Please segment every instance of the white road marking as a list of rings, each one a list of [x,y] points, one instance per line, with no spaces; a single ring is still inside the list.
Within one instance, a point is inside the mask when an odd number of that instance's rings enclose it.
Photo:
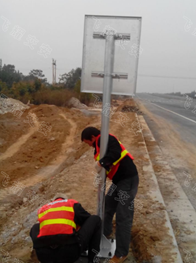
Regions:
[[[172,111],[162,107],[154,103],[150,103],[160,108],[165,110],[166,111],[170,112],[179,116],[194,123],[196,124],[196,121],[193,120],[184,116]]]

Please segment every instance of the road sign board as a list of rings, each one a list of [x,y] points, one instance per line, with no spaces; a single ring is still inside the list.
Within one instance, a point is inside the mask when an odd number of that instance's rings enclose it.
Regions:
[[[141,22],[141,17],[106,16],[101,16],[85,15],[83,51],[82,73],[81,92],[98,93],[103,93],[104,62],[105,52],[105,36],[113,31],[115,36],[114,53],[113,77],[112,94],[127,95],[134,95],[136,90],[138,62],[139,55],[142,51],[140,44]]]

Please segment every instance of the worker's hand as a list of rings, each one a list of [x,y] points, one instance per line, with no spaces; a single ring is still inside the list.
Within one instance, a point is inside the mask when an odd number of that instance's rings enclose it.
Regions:
[[[81,226],[77,225],[76,226],[76,232],[78,232],[80,230]]]
[[[100,172],[102,168],[102,167],[99,162],[98,160],[95,165],[96,172],[99,173],[100,173]]]

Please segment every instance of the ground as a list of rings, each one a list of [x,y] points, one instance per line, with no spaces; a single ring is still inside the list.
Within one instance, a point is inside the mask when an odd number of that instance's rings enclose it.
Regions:
[[[37,262],[32,248],[32,244],[29,234],[30,229],[37,219],[37,211],[40,206],[52,200],[56,194],[64,194],[69,198],[76,199],[91,213],[96,213],[97,201],[97,187],[94,174],[93,148],[81,142],[81,130],[87,126],[101,127],[101,116],[99,112],[95,115],[90,116],[76,109],[69,109],[46,105],[38,106],[32,106],[18,119],[10,113],[0,115],[1,135],[1,148],[0,163],[1,167],[0,180],[0,208],[1,212],[0,221],[1,225],[0,230],[0,259],[4,262],[13,262],[13,259],[19,259],[27,263]],[[130,250],[135,256],[138,262],[148,262],[155,256],[161,256],[163,263],[173,262],[170,252],[164,249],[163,238],[167,245],[172,242],[168,230],[164,225],[165,220],[162,214],[163,207],[160,203],[152,199],[148,194],[149,189],[153,188],[153,181],[146,175],[144,167],[149,162],[145,153],[138,147],[143,143],[143,139],[138,122],[136,113],[142,114],[137,108],[133,100],[124,101],[114,102],[116,107],[110,123],[110,132],[116,136],[134,157],[140,179],[140,183],[135,205],[135,214],[132,232],[132,241]],[[114,233],[115,231],[115,219],[114,221]]]

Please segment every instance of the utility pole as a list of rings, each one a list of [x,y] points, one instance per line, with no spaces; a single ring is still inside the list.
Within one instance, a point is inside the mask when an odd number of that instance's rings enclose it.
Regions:
[[[2,68],[2,59],[0,59],[0,71]]]
[[[52,84],[56,84],[56,60],[52,59]]]

